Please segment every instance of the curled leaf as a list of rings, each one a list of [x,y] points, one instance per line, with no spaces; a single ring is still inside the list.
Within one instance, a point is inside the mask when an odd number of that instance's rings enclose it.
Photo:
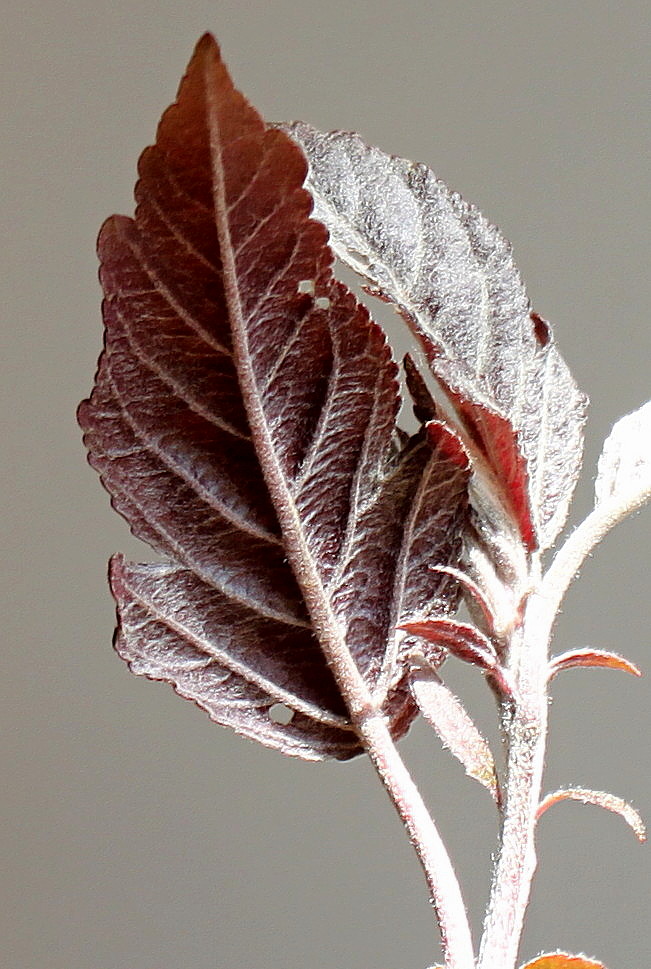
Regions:
[[[105,223],[99,238],[106,338],[92,395],[78,410],[91,462],[132,531],[165,558],[162,564],[136,564],[114,557],[110,578],[118,612],[117,650],[136,673],[164,680],[206,710],[213,719],[280,751],[310,759],[350,757],[362,749],[349,713],[350,682],[374,699],[396,737],[404,734],[417,711],[398,665],[396,625],[424,603],[444,616],[459,599],[454,581],[429,569],[431,561],[457,565],[467,510],[468,459],[455,435],[435,424],[409,439],[397,435],[398,373],[383,333],[331,271],[333,258],[323,226],[310,218],[312,200],[303,186],[308,166],[300,150],[282,131],[270,129],[232,84],[212,36],[198,44],[174,105],[163,115],[155,144],[140,156],[135,219],[114,216]],[[288,716],[275,715],[280,703]]]
[[[646,840],[646,828],[640,815],[628,802],[607,792],[578,788],[571,788],[558,790],[545,796],[539,805],[536,817],[540,818],[551,806],[564,800],[573,800],[603,808],[619,815],[629,824],[638,840],[643,844]]]
[[[533,961],[521,967],[521,969],[607,969],[602,963],[587,958],[581,955],[575,956],[560,952],[556,952],[542,955]]]
[[[588,648],[577,650],[573,650],[552,658],[549,669],[549,681],[563,670],[578,667],[611,669],[625,672],[638,677],[642,675],[641,670],[633,663],[620,655],[607,651]]]
[[[411,687],[421,713],[434,728],[442,743],[463,765],[467,774],[477,780],[490,791],[494,799],[499,803],[500,797],[494,759],[487,741],[481,734],[460,701],[448,688],[433,669],[425,664],[414,664],[410,678]]]
[[[636,411],[623,417],[616,422],[609,436],[606,440],[598,464],[598,471],[595,487],[595,498],[597,506],[613,500],[620,500],[630,494],[632,499],[640,495],[651,495],[651,400]]]

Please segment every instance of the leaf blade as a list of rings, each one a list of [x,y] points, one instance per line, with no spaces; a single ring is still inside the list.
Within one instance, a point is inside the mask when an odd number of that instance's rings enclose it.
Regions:
[[[436,179],[428,169],[365,146],[357,135],[335,132],[325,135],[300,122],[285,127],[304,149],[310,161],[309,185],[316,199],[316,214],[328,227],[336,254],[370,282],[370,290],[394,302],[422,339],[431,367],[499,476],[526,545],[549,547],[564,523],[581,462],[585,402],[554,345],[549,325],[532,313],[508,243],[477,211]]]
[[[606,792],[580,788],[570,788],[568,789],[560,789],[545,796],[538,807],[536,818],[541,817],[550,807],[564,800],[573,800],[603,808],[622,817],[631,828],[640,843],[646,843],[646,830],[645,825],[639,813],[627,802],[621,798]]]
[[[418,637],[445,648],[453,655],[462,660],[485,670],[495,670],[499,659],[491,641],[472,625],[454,620],[433,618],[403,623],[402,628]]]
[[[281,132],[269,129],[231,82],[214,40],[206,35],[198,45],[173,106],[163,115],[155,144],[141,155],[135,219],[111,218],[99,238],[106,338],[93,394],[78,410],[90,460],[133,532],[167,558],[166,566],[140,566],[115,559],[111,574],[119,621],[116,649],[137,673],[165,680],[206,709],[213,718],[267,744],[308,759],[351,756],[362,749],[350,725],[350,681],[370,691],[382,671],[387,674],[380,705],[395,736],[405,733],[417,710],[401,678],[391,621],[397,596],[394,574],[398,560],[415,556],[402,531],[424,477],[436,463],[447,524],[437,550],[452,567],[460,555],[468,468],[425,437],[396,446],[396,417],[399,405],[395,368],[383,333],[332,274],[324,227],[310,218],[311,200],[303,185],[307,165],[298,147]],[[456,603],[456,593],[422,561],[414,580],[446,610]],[[274,722],[269,711],[279,701],[294,712],[289,725]]]
[[[494,759],[487,741],[481,734],[461,703],[429,665],[414,664],[410,677],[411,687],[422,714],[434,728],[442,743],[461,763],[469,776],[477,780],[488,789],[496,802],[500,800],[499,789]]]
[[[609,651],[588,648],[579,650],[573,650],[552,658],[550,665],[549,679],[550,680],[563,670],[578,667],[611,669],[628,673],[637,677],[642,677],[642,672],[635,664],[618,654]]]
[[[282,651],[282,657],[265,676],[258,655],[253,663],[246,653],[246,643],[240,643],[240,650],[219,648],[220,637],[209,638],[196,628],[197,623],[217,622],[218,605],[213,594],[201,610],[186,585],[195,577],[185,575],[174,591],[183,593],[184,602],[193,604],[192,616],[187,608],[173,612],[168,607],[156,608],[156,602],[172,583],[179,570],[177,566],[163,566],[168,575],[150,575],[161,566],[137,566],[117,556],[111,562],[111,585],[118,602],[119,622],[114,647],[135,674],[170,683],[179,695],[196,703],[212,720],[264,745],[306,760],[347,759],[360,753],[359,739],[351,729],[334,683],[330,684],[331,699],[337,712],[324,706],[325,676],[318,647],[297,639],[292,643],[287,635],[277,634],[272,643]],[[289,723],[276,723],[269,712],[276,703],[281,703],[294,713]],[[234,620],[230,607],[222,612],[221,621]],[[269,624],[264,625],[264,635],[270,636]],[[285,667],[285,677],[279,667]]]
[[[651,448],[648,443],[651,439],[651,400],[633,412],[619,419],[606,440],[599,460],[595,489],[595,506],[604,505],[611,501],[620,500],[630,493],[632,497],[651,492]]]

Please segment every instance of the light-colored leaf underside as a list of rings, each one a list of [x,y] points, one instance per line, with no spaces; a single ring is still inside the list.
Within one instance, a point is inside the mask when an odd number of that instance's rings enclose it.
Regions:
[[[651,400],[634,412],[623,417],[616,422],[609,436],[606,440],[599,460],[595,491],[596,505],[604,505],[612,501],[618,501],[630,494],[633,500],[639,495],[651,493]]]
[[[550,547],[565,520],[582,459],[582,433],[586,402],[555,346],[549,326],[532,312],[508,242],[475,208],[445,186],[426,166],[388,155],[365,145],[356,134],[337,132],[323,134],[302,122],[285,127],[306,152],[310,165],[308,185],[315,199],[315,216],[326,224],[335,254],[366,279],[371,291],[393,302],[422,339],[432,370],[454,403],[470,433],[497,472],[526,545]]]
[[[442,743],[463,765],[468,775],[477,780],[489,790],[496,800],[498,797],[498,787],[494,759],[487,741],[483,737],[460,701],[442,681],[435,671],[426,665],[416,665],[412,671],[411,686],[422,714],[434,728]]]

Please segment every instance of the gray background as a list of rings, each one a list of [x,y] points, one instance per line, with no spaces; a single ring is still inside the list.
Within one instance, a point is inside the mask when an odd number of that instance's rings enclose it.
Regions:
[[[584,478],[575,505],[575,519],[588,510],[599,445],[615,418],[649,398],[649,20],[647,3],[388,2],[287,0],[82,3],[78,0],[27,0],[6,5],[0,94],[9,112],[4,124],[3,261],[9,274],[2,298],[4,582],[2,693],[2,969],[421,969],[437,960],[438,949],[421,874],[387,800],[367,763],[313,766],[285,759],[217,727],[167,687],[133,678],[110,650],[114,610],[105,584],[105,560],[117,549],[145,558],[85,464],[73,409],[89,390],[101,339],[94,243],[98,224],[113,211],[131,213],[136,159],[170,100],[197,38],[206,28],[216,32],[238,84],[269,119],[302,117],[323,128],[350,127],[389,151],[425,161],[502,227],[510,238],[537,310],[554,322],[559,343],[592,403]],[[540,865],[521,955],[559,946],[599,956],[612,969],[643,969],[651,953],[649,918],[650,857],[618,818],[592,808],[561,804],[540,823]],[[651,682],[612,673],[574,671],[555,686],[547,788],[570,783],[613,789],[651,816],[649,705]],[[558,627],[557,650],[588,644],[618,649],[648,667],[650,513],[621,526],[586,567]],[[477,929],[480,925],[496,828],[489,797],[445,754],[423,726],[403,745],[453,852]],[[450,666],[450,678],[489,732],[494,715],[481,679]]]

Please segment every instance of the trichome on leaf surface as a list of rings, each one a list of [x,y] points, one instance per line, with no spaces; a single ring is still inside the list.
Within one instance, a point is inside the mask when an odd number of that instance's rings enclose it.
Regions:
[[[133,532],[163,557],[142,565],[114,556],[109,577],[119,616],[115,648],[135,673],[166,681],[219,722],[280,751],[309,761],[368,754],[397,810],[423,867],[439,926],[446,969],[514,969],[536,860],[536,819],[550,806],[569,797],[617,811],[644,840],[643,822],[627,802],[604,792],[570,788],[541,797],[550,680],[566,668],[596,666],[640,674],[630,661],[605,651],[581,649],[550,659],[550,636],[564,593],[588,553],[616,522],[641,506],[651,493],[651,403],[616,423],[600,457],[594,510],[556,552],[545,572],[542,561],[563,528],[580,468],[586,402],[557,349],[548,323],[532,312],[509,245],[500,232],[424,167],[368,147],[354,133],[320,133],[306,124],[267,125],[231,82],[214,39],[207,34],[198,44],[175,101],[161,119],[156,142],[140,156],[135,218],[108,218],[98,240],[106,337],[93,392],[78,410],[91,463]],[[475,954],[460,887],[438,830],[399,754],[397,743],[420,713],[431,723],[443,743],[492,794],[500,814],[500,843],[479,953]],[[360,274],[365,292],[394,305],[413,335],[413,351],[402,363],[417,429],[408,434],[399,424],[399,371],[382,328],[335,274],[335,258]],[[476,666],[496,698],[506,757],[499,764],[460,700],[446,687],[441,668],[447,659]],[[556,952],[529,961],[527,969],[604,969],[597,962]],[[471,621],[456,618],[463,600]]]

